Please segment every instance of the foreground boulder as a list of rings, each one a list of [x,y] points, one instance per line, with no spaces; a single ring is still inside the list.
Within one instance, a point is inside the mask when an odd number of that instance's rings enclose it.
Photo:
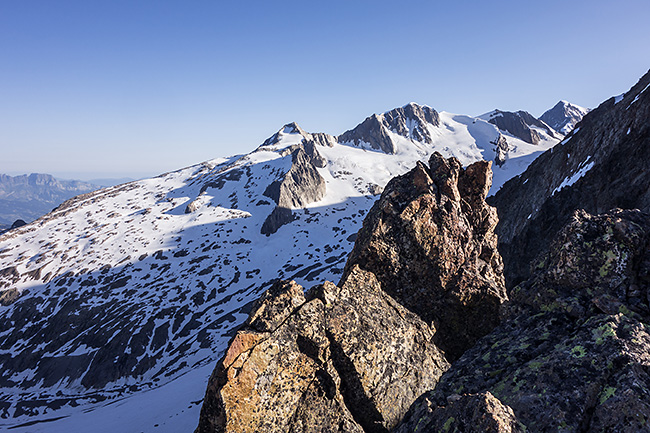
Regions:
[[[407,308],[437,329],[436,341],[452,361],[498,324],[498,308],[505,299],[502,259],[497,251],[497,240],[494,230],[498,221],[495,209],[484,202],[491,184],[491,162],[482,161],[472,164],[464,170],[455,158],[446,159],[436,152],[431,156],[428,167],[420,163],[408,174],[393,179],[387,186],[387,190],[368,214],[346,265],[346,272],[356,265],[375,274],[382,284],[382,288]]]
[[[305,298],[301,287],[292,282],[279,282],[256,304],[246,325],[238,332],[211,379],[202,412],[199,432],[225,431],[236,432],[338,431],[342,432],[387,431],[397,424],[410,405],[421,393],[433,387],[448,364],[443,355],[432,342],[433,331],[415,315],[399,305],[381,290],[374,276],[356,268],[340,288],[328,283],[310,290]]]
[[[514,289],[511,301],[504,309],[503,323],[469,350],[444,374],[436,388],[418,399],[396,432],[437,432],[443,424],[446,431],[487,431],[479,428],[464,428],[472,423],[477,411],[489,417],[507,413],[507,423],[493,431],[505,432],[514,431],[602,431],[627,432],[650,431],[650,309],[648,303],[650,283],[650,215],[637,211],[616,210],[599,216],[593,216],[581,211],[575,213],[571,222],[551,245],[549,252],[538,259],[532,277]],[[488,394],[497,400],[490,410],[485,409]]]
[[[493,232],[496,221],[495,211],[484,202],[491,180],[490,163],[479,162],[463,169],[457,161],[434,154],[428,167],[422,163],[405,175],[392,180],[369,214],[338,286],[328,282],[306,291],[294,282],[282,281],[275,284],[255,304],[245,325],[238,331],[210,379],[197,432],[387,432],[395,427],[418,396],[435,387],[442,373],[449,368],[450,361],[497,325],[500,304],[506,299],[501,264]]]

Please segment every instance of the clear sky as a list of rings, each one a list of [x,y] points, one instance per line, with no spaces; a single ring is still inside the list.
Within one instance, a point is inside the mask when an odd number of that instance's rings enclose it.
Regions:
[[[529,111],[537,117],[561,99],[592,108],[610,96],[627,91],[650,67],[650,4],[649,0],[443,1],[320,1],[80,0],[0,1],[0,173],[12,174],[43,172],[67,178],[136,177],[155,175],[216,157],[249,152],[286,123],[295,121],[308,131],[339,134],[361,122],[365,117],[414,101],[441,110],[477,116],[494,108]]]

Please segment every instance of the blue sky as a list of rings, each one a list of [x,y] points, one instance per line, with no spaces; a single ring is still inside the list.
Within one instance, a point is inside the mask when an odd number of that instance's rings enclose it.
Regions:
[[[592,1],[325,1],[177,1],[153,0],[41,1],[23,0],[0,2],[0,172],[11,174],[45,172],[68,178],[137,177],[154,175],[220,156],[249,152],[284,124],[296,120],[306,131],[339,134],[370,116],[413,101],[450,112],[477,115],[493,109],[513,110],[524,109],[537,116],[562,98],[592,108],[610,96],[627,91],[650,67],[650,3],[646,0]]]

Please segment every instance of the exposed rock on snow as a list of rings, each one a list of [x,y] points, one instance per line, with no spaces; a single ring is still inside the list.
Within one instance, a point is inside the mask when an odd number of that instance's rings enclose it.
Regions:
[[[326,164],[324,159],[318,152],[313,142],[309,142],[305,145],[301,144],[292,146],[291,157],[291,167],[280,179],[275,181],[265,190],[264,195],[271,198],[276,202],[277,206],[265,221],[261,229],[261,233],[268,235],[276,232],[278,228],[294,219],[291,209],[303,207],[324,198],[326,191],[326,185],[325,181],[318,171],[317,167],[323,168]]]
[[[496,153],[495,162],[500,168],[506,162],[508,150],[509,150],[509,146],[507,140],[505,136],[500,133],[496,141],[490,142],[496,146]]]

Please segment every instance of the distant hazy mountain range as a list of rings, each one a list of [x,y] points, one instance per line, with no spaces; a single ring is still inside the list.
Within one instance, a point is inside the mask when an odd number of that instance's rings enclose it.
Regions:
[[[77,195],[98,189],[102,186],[85,182],[70,180],[59,180],[48,174],[41,174],[33,173],[29,175],[11,176],[0,174],[0,228],[7,228],[19,219],[29,222],[34,220],[49,212],[64,201]]]
[[[131,178],[109,178],[93,179],[89,181],[67,180],[58,179],[49,174],[34,173],[27,175],[11,176],[0,173],[0,230],[4,230],[10,227],[15,222],[19,220],[30,222],[44,215],[65,201],[75,196],[102,188],[129,182],[135,180]]]

